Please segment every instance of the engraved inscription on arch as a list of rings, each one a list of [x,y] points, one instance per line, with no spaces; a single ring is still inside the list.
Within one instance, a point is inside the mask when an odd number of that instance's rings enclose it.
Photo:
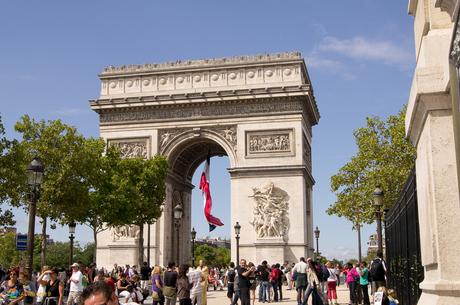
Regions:
[[[108,145],[113,145],[119,148],[120,152],[122,158],[132,158],[141,157],[145,159],[149,157],[148,146],[149,138],[134,138],[132,139],[112,139],[108,140]]]
[[[250,131],[246,131],[246,157],[269,156],[291,156],[295,154],[294,147],[294,129],[286,129],[284,130],[272,130]]]

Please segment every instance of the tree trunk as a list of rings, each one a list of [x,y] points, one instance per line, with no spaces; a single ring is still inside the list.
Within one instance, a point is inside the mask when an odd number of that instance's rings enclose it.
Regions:
[[[96,263],[97,246],[97,227],[95,226],[93,226],[93,230],[94,246],[93,259],[93,263]]]
[[[143,224],[139,225],[139,231],[138,250],[138,265],[139,267],[142,266],[144,259],[144,242],[143,233],[144,235],[143,228]]]
[[[357,227],[358,237],[358,249],[359,263],[363,262],[362,261],[362,256],[361,239],[361,225],[359,224],[357,224],[356,229]]]
[[[47,217],[44,217],[42,221],[42,231],[41,250],[40,260],[41,262],[41,266],[42,268],[45,264],[46,266],[46,250],[47,240],[46,236],[47,226]]]

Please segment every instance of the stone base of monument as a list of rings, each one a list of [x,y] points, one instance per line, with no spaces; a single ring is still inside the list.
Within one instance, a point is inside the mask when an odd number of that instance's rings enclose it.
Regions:
[[[274,264],[278,263],[283,264],[286,258],[286,247],[287,243],[283,237],[268,237],[264,238],[258,238],[254,244],[256,251],[257,264],[260,264],[264,259],[270,264]]]

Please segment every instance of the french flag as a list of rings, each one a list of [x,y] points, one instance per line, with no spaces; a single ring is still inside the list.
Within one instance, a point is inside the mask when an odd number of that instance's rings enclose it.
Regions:
[[[212,204],[212,200],[210,190],[210,183],[209,185],[210,177],[209,173],[210,161],[210,155],[208,154],[207,158],[202,175],[200,181],[200,188],[202,192],[204,201],[204,211],[205,217],[209,225],[209,232],[213,231],[217,226],[222,226],[224,225],[219,218],[215,217],[211,214]]]

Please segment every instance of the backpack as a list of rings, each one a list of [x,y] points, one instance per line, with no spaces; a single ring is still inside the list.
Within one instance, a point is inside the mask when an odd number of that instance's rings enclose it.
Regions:
[[[227,275],[228,279],[228,282],[234,282],[236,274],[235,270],[231,269],[233,270],[229,270]]]
[[[318,263],[318,264],[315,265],[315,269],[317,277],[320,282],[326,282],[329,276],[329,272],[325,266]]]
[[[385,278],[385,271],[383,265],[383,260],[381,259],[376,259],[372,261],[372,262],[369,274],[374,281],[384,280]]]
[[[322,280],[323,282],[327,281],[330,275],[329,271],[325,265],[320,265],[320,266],[322,273]]]

